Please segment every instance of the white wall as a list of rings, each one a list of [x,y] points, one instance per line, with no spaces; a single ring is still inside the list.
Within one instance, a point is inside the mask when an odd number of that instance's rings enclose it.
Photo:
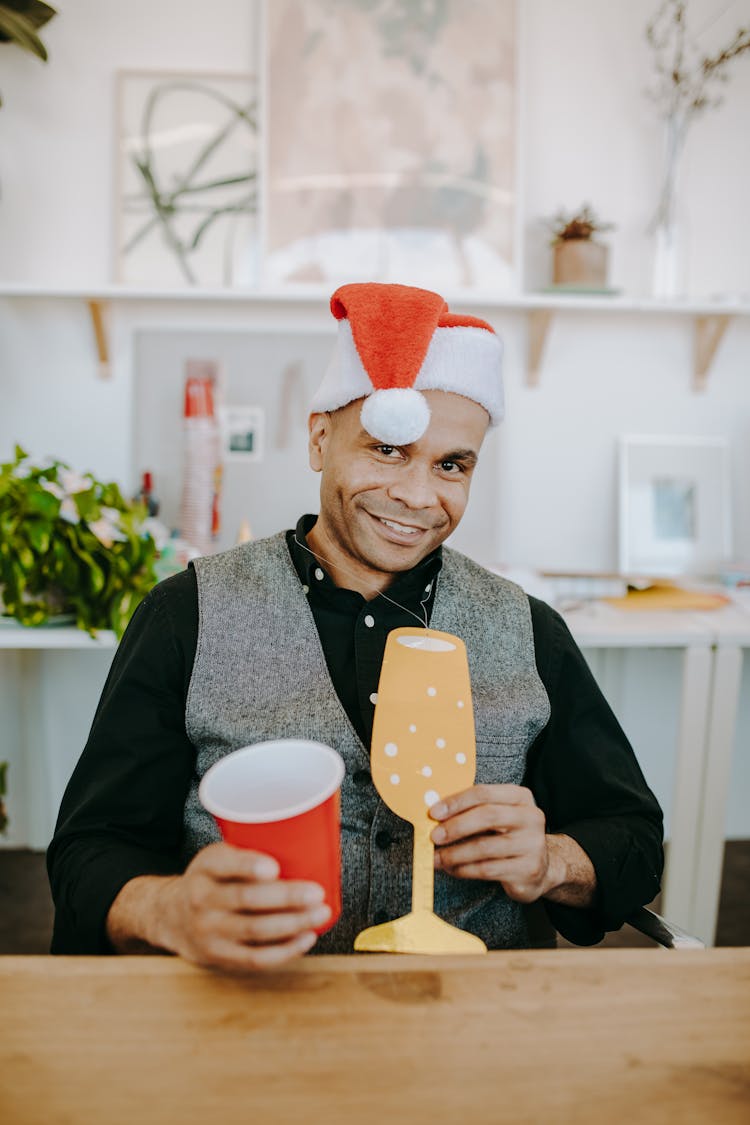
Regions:
[[[23,51],[1,48],[3,108],[0,123],[0,278],[87,285],[110,280],[112,261],[114,74],[120,68],[251,70],[257,39],[252,0],[213,0],[210,7],[184,0],[64,0],[61,14],[43,30],[51,61],[45,66]],[[649,242],[644,230],[656,200],[663,134],[654,108],[642,93],[652,80],[651,59],[643,31],[659,0],[520,0],[523,30],[521,69],[523,196],[528,287],[546,282],[546,233],[538,219],[589,199],[604,218],[618,223],[610,238],[613,257],[612,282],[635,294],[649,291]],[[741,294],[750,300],[750,229],[746,209],[750,170],[750,132],[746,123],[750,98],[750,58],[736,59],[723,106],[696,120],[685,151],[685,199],[690,247],[689,291],[694,295]],[[729,40],[735,29],[750,20],[750,0],[689,0],[690,19],[709,52]]]
[[[735,319],[719,349],[705,393],[691,392],[691,320],[674,315],[560,313],[553,324],[538,389],[525,386],[526,319],[522,314],[475,307],[497,325],[505,339],[508,421],[487,452],[460,545],[480,557],[513,565],[605,569],[616,565],[615,447],[619,432],[719,434],[732,440],[736,556],[750,558],[750,317]],[[214,0],[209,8],[182,0],[61,0],[62,12],[43,32],[51,57],[47,66],[17,50],[1,47],[3,106],[0,110],[0,281],[94,287],[112,279],[114,75],[118,68],[251,69],[257,40],[254,7],[246,0]],[[652,74],[643,29],[658,0],[522,0],[522,194],[525,281],[530,290],[547,284],[547,246],[540,218],[590,200],[603,218],[613,220],[611,281],[632,296],[648,293],[651,249],[644,229],[656,199],[661,159],[661,127],[643,92]],[[284,321],[286,307],[136,305],[113,308],[113,379],[98,381],[90,325],[82,301],[0,299],[0,458],[19,440],[39,454],[53,453],[133,489],[140,466],[133,463],[133,395],[137,329],[182,324],[194,331]],[[683,201],[689,229],[691,296],[750,299],[750,128],[750,57],[737,59],[722,107],[695,123],[687,146]],[[718,5],[710,0],[690,0],[691,17],[711,50],[750,18],[750,0]],[[297,322],[327,323],[324,300],[318,308],[292,307]],[[749,790],[747,772],[737,775],[733,792]],[[741,812],[741,834],[750,835],[749,814]]]
[[[462,545],[506,563],[607,569],[615,564],[615,442],[621,431],[723,434],[732,439],[736,556],[750,556],[750,509],[746,483],[750,475],[750,318],[736,318],[720,347],[705,394],[691,392],[692,326],[687,317],[561,314],[553,325],[539,390],[524,386],[526,318],[479,308],[505,336],[508,422],[499,440],[500,473],[497,488],[480,488],[482,507]],[[118,68],[152,67],[242,70],[254,65],[255,7],[246,0],[216,0],[208,19],[202,6],[175,0],[71,0],[45,30],[51,61],[46,67],[18,50],[2,49],[4,107],[0,113],[0,280],[94,287],[112,278],[113,119],[114,75]],[[630,295],[648,292],[651,248],[644,229],[656,196],[661,158],[661,126],[643,91],[651,78],[651,59],[642,30],[657,1],[527,0],[521,4],[522,206],[525,234],[525,274],[529,289],[547,282],[547,237],[539,218],[589,199],[601,214],[619,224],[612,236],[612,281]],[[109,385],[96,382],[90,327],[82,302],[15,301],[0,302],[0,453],[19,438],[41,453],[56,452],[132,487],[136,477],[123,427],[130,422],[132,340],[115,325],[115,378]],[[745,206],[750,187],[750,132],[745,121],[750,97],[750,57],[736,60],[723,105],[696,122],[687,144],[685,195],[691,246],[690,295],[750,297],[750,227]],[[750,0],[718,6],[710,0],[690,0],[691,17],[709,49],[725,41],[750,14]],[[182,317],[191,327],[224,319],[239,327],[247,313],[164,307],[143,312],[149,324]],[[113,419],[119,422],[123,440],[111,441]],[[317,319],[326,321],[325,301],[321,300]]]

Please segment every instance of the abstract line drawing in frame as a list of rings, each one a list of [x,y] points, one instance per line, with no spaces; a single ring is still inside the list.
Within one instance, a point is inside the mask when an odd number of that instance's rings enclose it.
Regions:
[[[184,286],[217,287],[250,286],[257,282],[259,271],[259,123],[258,84],[254,75],[187,72],[123,71],[118,73],[116,241],[116,280],[126,283],[180,288]]]
[[[458,290],[513,291],[519,279],[517,180],[518,62],[516,0],[367,0],[274,0],[266,5],[268,149],[265,279],[269,284],[304,282],[327,284],[359,280],[395,281]]]
[[[729,448],[727,440],[713,437],[625,435],[619,439],[619,567],[622,574],[665,576],[691,575],[710,576],[732,556]]]

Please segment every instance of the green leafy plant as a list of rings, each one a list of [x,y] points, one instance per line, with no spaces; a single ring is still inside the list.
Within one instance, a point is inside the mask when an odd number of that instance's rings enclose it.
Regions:
[[[43,61],[47,61],[47,51],[36,31],[57,14],[55,9],[40,0],[0,0],[0,42],[10,42],[34,54]]]
[[[591,240],[596,233],[613,229],[615,224],[599,222],[589,204],[584,204],[580,210],[569,215],[561,210],[552,218],[544,221],[552,233],[551,244],[572,240]]]
[[[74,614],[76,625],[93,634],[98,628],[111,628],[119,638],[138,603],[157,580],[154,565],[157,547],[145,521],[147,514],[144,505],[124,500],[116,483],[100,483],[90,474],[79,474],[60,461],[53,460],[35,466],[21,447],[16,445],[14,460],[0,466],[0,609],[28,627],[40,625],[56,614]]]

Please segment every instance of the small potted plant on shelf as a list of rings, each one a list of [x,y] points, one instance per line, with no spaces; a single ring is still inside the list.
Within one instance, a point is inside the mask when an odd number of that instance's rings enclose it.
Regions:
[[[56,459],[35,465],[21,447],[16,446],[14,460],[0,465],[0,613],[26,626],[46,625],[62,616],[93,635],[97,629],[112,629],[119,638],[138,603],[157,580],[154,565],[158,548],[148,526],[145,505],[125,500],[116,484],[99,482],[90,474],[80,474]]]
[[[603,290],[607,288],[609,247],[595,239],[595,234],[615,228],[613,224],[599,222],[588,203],[577,212],[568,216],[562,209],[553,218],[544,221],[553,234],[551,244],[553,251],[553,286],[559,288]]]

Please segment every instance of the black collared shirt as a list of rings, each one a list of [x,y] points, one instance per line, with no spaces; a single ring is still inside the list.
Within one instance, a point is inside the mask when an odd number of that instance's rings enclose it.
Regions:
[[[346,712],[365,746],[370,746],[376,693],[387,636],[394,629],[419,623],[424,626],[429,623],[442,561],[441,548],[430,554],[411,570],[397,575],[384,595],[368,600],[355,591],[336,586],[326,570],[325,561],[312,554],[305,538],[316,522],[316,516],[303,516],[294,532],[287,532],[287,542],[292,559],[309,601],[333,684]]]
[[[104,927],[109,907],[123,885],[138,875],[180,873],[184,804],[195,768],[195,750],[185,731],[185,705],[198,639],[198,605],[195,572],[191,568],[155,586],[138,608],[115,654],[85,748],[65,792],[47,862],[56,910],[52,952],[68,954],[109,953]],[[561,617],[544,603],[529,597],[538,672],[550,698],[551,718],[530,749],[524,781],[547,817],[547,830],[572,836],[590,856],[598,879],[594,908],[584,910],[543,902],[552,924],[570,941],[591,945],[658,892],[663,861],[661,811],[642,774],[632,750]],[[392,583],[384,597],[365,600],[360,594],[334,586],[323,561],[313,558],[304,541],[316,517],[304,517],[286,537],[292,560],[308,597],[335,690],[360,737],[369,745],[377,686],[387,632],[431,615],[442,562],[440,549]]]

